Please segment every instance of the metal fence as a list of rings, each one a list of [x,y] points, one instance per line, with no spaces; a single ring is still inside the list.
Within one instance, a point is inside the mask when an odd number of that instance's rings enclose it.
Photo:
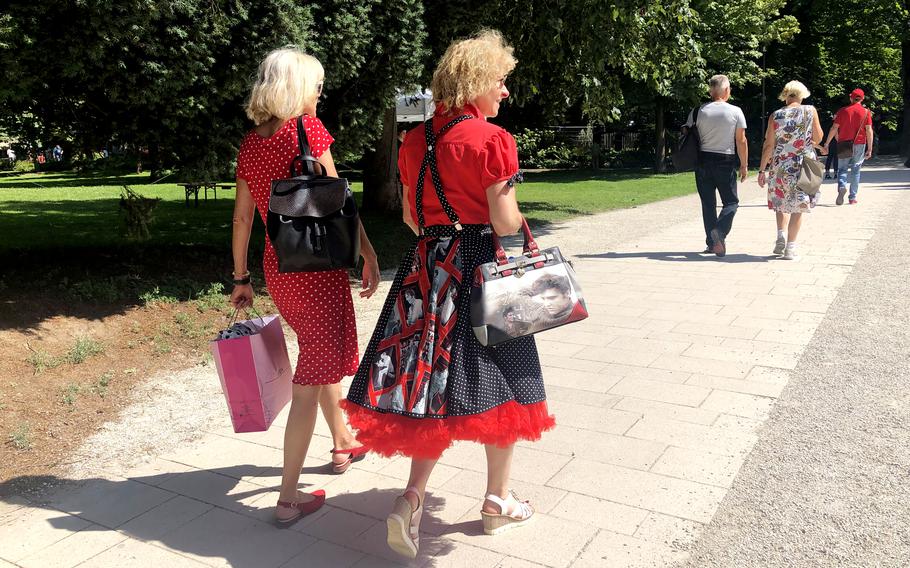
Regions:
[[[602,148],[620,151],[630,151],[638,149],[641,136],[641,132],[631,131],[600,131],[595,137],[595,129],[590,126],[551,126],[544,129],[553,133],[558,141],[575,146],[590,147],[596,141]]]

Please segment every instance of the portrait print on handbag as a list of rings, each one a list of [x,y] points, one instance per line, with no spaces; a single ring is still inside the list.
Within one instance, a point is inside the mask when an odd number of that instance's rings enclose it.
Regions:
[[[520,276],[502,278],[484,283],[485,293],[490,300],[484,303],[482,316],[488,345],[492,345],[583,319],[587,316],[581,297],[567,269],[568,264],[560,264],[545,270],[531,270]]]
[[[471,324],[478,342],[485,346],[493,345],[584,319],[588,316],[585,302],[572,265],[564,259],[558,247],[540,250],[526,221],[522,219],[522,230],[524,237],[523,254],[515,258],[507,257],[497,235],[493,233],[495,260],[476,267],[471,298]]]

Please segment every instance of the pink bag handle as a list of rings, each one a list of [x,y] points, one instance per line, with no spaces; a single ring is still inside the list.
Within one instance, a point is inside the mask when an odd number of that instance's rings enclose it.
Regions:
[[[540,251],[538,246],[526,220],[522,215],[522,230],[524,238],[523,249],[523,253],[533,256],[538,256]],[[493,231],[492,235],[497,265],[504,265],[509,263],[508,258],[505,252],[498,235]]]

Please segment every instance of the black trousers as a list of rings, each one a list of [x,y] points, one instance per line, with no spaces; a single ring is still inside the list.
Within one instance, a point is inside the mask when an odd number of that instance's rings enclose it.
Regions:
[[[706,236],[706,243],[709,248],[714,244],[710,235],[711,231],[716,228],[722,237],[726,238],[732,228],[733,219],[738,208],[737,181],[738,159],[735,155],[731,155],[707,152],[700,152],[698,164],[695,170],[696,185],[701,200],[703,220]],[[717,210],[717,196],[718,192],[721,198],[722,208],[718,216]]]
[[[826,160],[825,168],[826,174],[833,167],[836,176],[838,168],[837,141],[833,139],[829,146],[828,154]]]

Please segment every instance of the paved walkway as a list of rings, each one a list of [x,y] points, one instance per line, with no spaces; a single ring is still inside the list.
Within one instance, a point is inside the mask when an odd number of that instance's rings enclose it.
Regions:
[[[909,189],[907,170],[867,168],[859,206],[820,206],[808,219],[801,235],[803,260],[793,263],[768,257],[774,240],[773,219],[753,181],[741,189],[743,199],[725,260],[695,254],[703,239],[695,196],[621,212],[588,217],[555,228],[539,239],[543,245],[561,243],[574,257],[592,315],[587,321],[538,336],[550,403],[560,425],[536,444],[520,444],[513,469],[516,492],[534,502],[540,514],[531,526],[495,537],[482,536],[478,512],[485,480],[482,447],[462,444],[445,453],[430,482],[420,556],[410,565],[518,568],[526,566],[664,566],[685,558],[707,522],[712,520],[803,352],[863,250],[898,199],[899,189]],[[342,476],[332,476],[326,465],[331,444],[323,423],[319,423],[302,480],[329,493],[328,507],[285,531],[269,525],[280,475],[282,428],[259,434],[233,435],[226,414],[198,440],[129,471],[110,471],[32,503],[16,498],[0,499],[0,566],[203,566],[387,566],[399,560],[386,549],[384,517],[407,476],[407,460],[370,457]],[[611,249],[589,247],[596,232],[620,222],[635,227]],[[655,211],[667,211],[674,222],[650,224]],[[832,188],[826,185],[826,203],[833,202]]]

